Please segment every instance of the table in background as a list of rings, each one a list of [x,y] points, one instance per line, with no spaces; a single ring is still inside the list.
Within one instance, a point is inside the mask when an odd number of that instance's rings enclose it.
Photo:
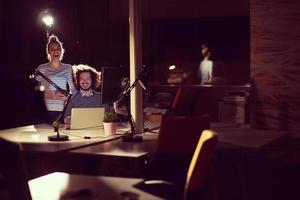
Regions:
[[[208,114],[213,122],[219,122],[219,103],[222,98],[232,93],[243,93],[248,96],[249,92],[250,92],[251,86],[246,84],[247,85],[170,85],[156,84],[152,84],[148,86],[147,90],[151,92],[150,98],[149,98],[150,104],[153,100],[153,96],[157,93],[163,92],[164,93],[170,93],[174,97],[178,88],[194,90],[196,94],[193,100],[193,104],[190,105],[193,115],[199,115]],[[248,107],[248,103],[246,103],[246,121],[248,121],[249,110]],[[171,106],[172,102],[170,99],[169,102],[163,102],[163,105]]]
[[[211,123],[211,129],[217,132],[219,139],[215,153],[215,174],[218,185],[217,192],[219,200],[234,199],[279,199],[277,197],[284,197],[284,199],[294,199],[287,196],[296,192],[298,195],[298,189],[295,189],[300,176],[299,168],[300,158],[297,163],[288,162],[296,160],[294,156],[300,155],[300,153],[296,154],[294,149],[291,144],[297,141],[288,137],[292,136],[285,131],[269,130],[265,130],[252,128],[249,124],[219,123]],[[291,148],[292,152],[284,151]],[[285,147],[283,143],[285,141],[288,143]],[[292,160],[288,159],[289,155]],[[295,153],[292,155],[291,152]]]

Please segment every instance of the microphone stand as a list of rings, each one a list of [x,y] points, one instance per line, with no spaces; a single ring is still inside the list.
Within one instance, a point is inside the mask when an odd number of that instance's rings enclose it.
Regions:
[[[72,94],[69,93],[61,88],[51,80],[44,74],[37,70],[35,74],[30,76],[30,78],[35,78],[36,76],[40,76],[50,84],[61,93],[68,98],[67,99],[65,102],[64,107],[61,113],[56,120],[52,123],[52,127],[54,128],[54,132],[58,133],[55,135],[48,136],[48,140],[51,141],[68,141],[69,139],[70,138],[66,135],[62,135],[59,133],[59,129],[61,122],[59,121],[61,121],[63,117],[67,107],[70,101]]]
[[[72,94],[68,94],[67,99],[65,102],[63,110],[56,120],[52,123],[53,129],[54,127],[54,132],[58,133],[55,135],[48,136],[48,140],[51,141],[68,141],[69,139],[70,138],[66,135],[61,135],[59,132],[59,128],[67,107],[70,101]]]
[[[140,78],[143,73],[143,70],[137,77],[131,86],[130,86],[124,91],[119,95],[118,102],[122,100],[125,96],[125,100],[127,112],[131,129],[129,133],[128,133],[122,137],[122,141],[127,142],[139,142],[143,141],[143,137],[141,136],[136,135],[135,127],[135,123],[130,111],[130,92],[134,89],[138,82],[139,83],[140,83],[143,89],[146,89],[142,82],[141,82]]]

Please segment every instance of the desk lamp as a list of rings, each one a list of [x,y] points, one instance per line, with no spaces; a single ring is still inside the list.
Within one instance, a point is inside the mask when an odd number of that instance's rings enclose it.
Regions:
[[[67,101],[66,99],[63,110],[56,120],[52,123],[53,129],[54,127],[54,132],[58,133],[55,135],[48,136],[48,140],[51,141],[68,141],[69,139],[70,138],[66,135],[62,135],[59,133],[59,129],[61,122],[59,121],[61,121],[63,117],[67,107],[70,101],[72,94],[69,93],[61,88],[47,77],[46,75],[37,70],[35,74],[31,75],[30,76],[31,79],[33,79],[37,76],[40,76],[50,84],[54,87],[65,96],[67,97]]]
[[[51,14],[49,9],[45,9],[47,10],[42,11],[40,15],[41,15],[41,18],[46,27],[47,34],[47,38],[49,38],[49,29],[51,28],[54,23],[54,19],[52,15]]]
[[[126,107],[128,115],[130,125],[131,129],[130,132],[123,136],[122,140],[125,142],[139,142],[143,141],[143,137],[141,136],[136,135],[135,127],[135,123],[130,111],[130,93],[135,87],[138,83],[139,83],[144,90],[146,89],[144,85],[141,80],[142,76],[146,73],[145,68],[145,66],[140,73],[136,78],[134,82],[133,82],[131,86],[129,86],[122,91],[121,92],[118,98],[118,102],[125,98]]]

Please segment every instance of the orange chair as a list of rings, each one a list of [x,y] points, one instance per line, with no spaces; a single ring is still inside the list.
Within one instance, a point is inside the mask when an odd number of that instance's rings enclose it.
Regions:
[[[158,138],[156,150],[152,160],[148,164],[145,178],[149,180],[154,179],[160,179],[168,181],[174,183],[180,192],[181,194],[183,191],[187,170],[195,149],[200,136],[203,130],[210,128],[210,120],[208,116],[191,116],[187,117],[179,116],[163,116],[162,118],[160,130]]]
[[[207,189],[208,183],[209,168],[210,168],[212,161],[212,155],[218,140],[216,134],[212,131],[204,130],[200,138],[195,151],[189,167],[186,179],[185,190],[184,195],[184,199],[199,199],[201,195],[205,195],[204,191]]]
[[[166,169],[171,171],[175,169],[173,176],[178,177],[182,172],[185,176],[185,185],[178,185],[178,182],[174,182],[170,179],[166,179],[162,174],[161,179],[157,178],[157,180],[147,180],[137,186],[137,188],[141,189],[150,193],[157,195],[166,199],[182,199],[186,200],[201,199],[206,199],[213,196],[207,193],[210,192],[209,187],[209,181],[211,177],[209,177],[210,167],[212,163],[212,156],[217,142],[217,138],[216,134],[212,131],[204,130],[199,138],[196,142],[197,144],[193,152],[194,152],[191,160],[189,163],[188,169],[180,171],[179,172],[178,165],[180,165],[180,160],[177,160],[177,163],[172,163],[169,158],[162,158],[169,162],[167,165],[171,165]],[[163,173],[169,173],[164,170]]]
[[[202,116],[163,116],[162,119],[156,149],[156,153],[165,153],[176,154],[193,153],[196,146],[199,138],[203,130],[210,129],[210,118],[206,115]]]

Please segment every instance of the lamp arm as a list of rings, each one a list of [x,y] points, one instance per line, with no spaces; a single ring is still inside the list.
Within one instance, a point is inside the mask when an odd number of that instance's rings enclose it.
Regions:
[[[61,119],[62,120],[67,108],[72,96],[72,94],[68,94],[67,99],[65,102],[64,106],[62,111],[58,117],[52,124],[53,127],[55,132],[57,132],[58,136],[59,134],[58,130],[61,123]]]
[[[51,80],[44,74],[38,70],[37,70],[34,76],[34,77],[39,76],[40,76],[50,84],[54,87],[61,93],[65,96],[68,97],[69,93],[65,90],[64,90],[61,88],[55,83]]]

